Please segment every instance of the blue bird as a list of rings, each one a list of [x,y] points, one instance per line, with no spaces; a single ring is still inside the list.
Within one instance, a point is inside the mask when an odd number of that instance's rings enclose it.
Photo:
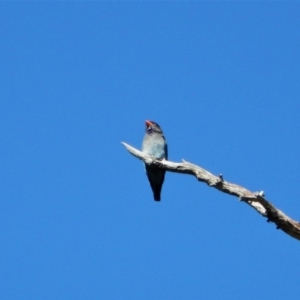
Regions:
[[[142,151],[158,159],[168,159],[168,150],[166,141],[162,131],[159,125],[155,122],[146,120],[146,131],[142,145]],[[159,201],[161,200],[160,196],[165,174],[166,171],[157,167],[145,165],[147,175],[153,192],[154,200]]]

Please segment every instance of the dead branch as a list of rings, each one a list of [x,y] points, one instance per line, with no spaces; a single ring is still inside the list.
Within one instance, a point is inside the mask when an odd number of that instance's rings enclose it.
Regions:
[[[183,160],[183,163],[176,163],[169,161],[156,159],[146,154],[123,142],[122,143],[131,154],[149,165],[154,165],[170,172],[172,172],[193,175],[200,181],[205,183],[209,186],[217,189],[225,193],[238,197],[240,201],[245,202],[257,211],[258,213],[267,218],[267,222],[272,222],[276,224],[277,228],[283,231],[296,239],[300,240],[300,223],[290,218],[277,208],[271,203],[265,199],[263,191],[257,192],[251,192],[243,187],[226,181],[223,178],[222,174],[216,176],[198,166]]]

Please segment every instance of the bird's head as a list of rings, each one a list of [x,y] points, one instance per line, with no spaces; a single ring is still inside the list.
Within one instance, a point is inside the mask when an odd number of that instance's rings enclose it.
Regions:
[[[147,120],[145,121],[146,127],[146,133],[150,134],[151,133],[155,132],[158,133],[162,133],[162,131],[160,127],[156,122]]]

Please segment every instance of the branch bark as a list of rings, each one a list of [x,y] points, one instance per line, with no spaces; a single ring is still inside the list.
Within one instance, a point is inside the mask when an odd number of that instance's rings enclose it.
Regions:
[[[244,202],[256,210],[261,215],[267,218],[267,222],[272,222],[276,224],[276,228],[283,231],[296,239],[300,240],[300,223],[290,218],[277,208],[271,203],[265,199],[263,192],[252,192],[241,186],[228,182],[224,180],[222,174],[218,176],[214,175],[200,167],[183,160],[183,163],[177,163],[165,160],[158,160],[146,154],[123,142],[122,143],[131,154],[149,165],[154,165],[167,171],[172,172],[192,175],[196,177],[199,181],[204,182],[209,186],[217,189],[222,192],[238,197],[240,201]]]

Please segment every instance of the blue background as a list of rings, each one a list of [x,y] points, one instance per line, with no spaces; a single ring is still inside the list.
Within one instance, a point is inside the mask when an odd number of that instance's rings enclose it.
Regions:
[[[0,205],[0,299],[289,299],[298,299],[300,294],[299,275],[300,261],[299,242],[279,230],[238,199],[215,190],[189,176],[167,173],[160,203],[155,202],[141,162],[129,154],[119,142],[124,141],[140,149],[145,129],[144,119],[155,120],[163,129],[169,145],[169,160],[178,162],[182,159],[198,164],[215,174],[223,173],[225,180],[242,185],[252,191],[264,190],[268,200],[293,218],[300,220],[299,150],[300,78],[300,5],[296,2],[194,2],[138,2],[0,3],[0,100],[0,177],[1,200]]]

